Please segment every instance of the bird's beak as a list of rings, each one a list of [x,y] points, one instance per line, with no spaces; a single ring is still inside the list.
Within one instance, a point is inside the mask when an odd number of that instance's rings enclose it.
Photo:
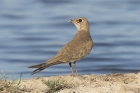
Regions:
[[[72,22],[74,20],[71,19],[67,22]]]

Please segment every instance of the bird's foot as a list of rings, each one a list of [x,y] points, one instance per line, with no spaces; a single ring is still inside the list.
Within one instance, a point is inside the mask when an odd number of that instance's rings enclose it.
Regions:
[[[76,76],[80,76],[77,72]]]
[[[70,74],[70,76],[74,77],[75,75],[74,74]]]
[[[70,74],[70,76],[74,77],[78,76],[77,77],[81,75],[78,74],[74,75],[76,74]]]

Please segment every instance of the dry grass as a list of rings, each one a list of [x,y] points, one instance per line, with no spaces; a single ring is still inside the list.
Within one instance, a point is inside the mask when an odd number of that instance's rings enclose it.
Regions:
[[[21,93],[19,91],[21,90],[19,89],[22,75],[22,72],[20,75],[20,79],[19,80],[15,79],[12,77],[12,80],[8,80],[8,74],[6,73],[1,73],[0,71],[0,93]]]

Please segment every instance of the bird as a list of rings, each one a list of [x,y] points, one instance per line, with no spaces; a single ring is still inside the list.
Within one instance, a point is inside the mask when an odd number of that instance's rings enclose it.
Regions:
[[[43,63],[36,65],[30,66],[27,68],[38,68],[32,72],[32,75],[37,73],[47,68],[48,67],[59,64],[65,63],[69,63],[70,69],[72,73],[71,75],[74,76],[73,68],[72,64],[73,62],[75,73],[76,71],[76,75],[78,75],[78,72],[76,66],[76,62],[84,57],[90,53],[92,49],[94,44],[92,38],[90,34],[90,29],[88,19],[84,17],[81,17],[77,18],[71,19],[67,22],[70,22],[74,24],[76,26],[77,30],[76,34],[73,38],[72,40],[62,47],[62,48],[55,56],[51,58],[47,61]]]

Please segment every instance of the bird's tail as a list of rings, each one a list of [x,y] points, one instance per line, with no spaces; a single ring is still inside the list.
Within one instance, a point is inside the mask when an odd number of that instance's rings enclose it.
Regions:
[[[44,69],[48,67],[49,66],[45,63],[41,63],[41,64],[30,66],[27,68],[38,68],[32,72],[32,75],[39,72]]]
[[[64,62],[53,62],[51,63],[43,63],[36,65],[30,66],[27,68],[38,68],[32,72],[32,75],[37,73],[52,65],[54,65],[59,64]]]

